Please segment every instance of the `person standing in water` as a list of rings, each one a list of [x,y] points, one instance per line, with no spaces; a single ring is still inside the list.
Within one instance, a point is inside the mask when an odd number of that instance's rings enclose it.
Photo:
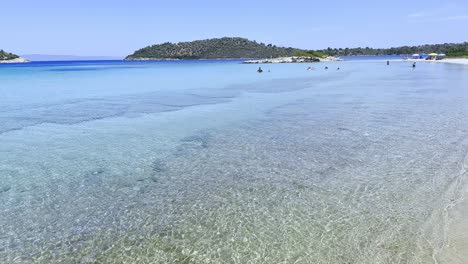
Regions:
[[[259,73],[262,73],[263,71],[261,67],[258,67],[260,68],[256,71]]]
[[[412,66],[414,68],[416,68],[416,62],[414,62]]]
[[[389,65],[389,63],[391,62],[387,61],[387,65]]]

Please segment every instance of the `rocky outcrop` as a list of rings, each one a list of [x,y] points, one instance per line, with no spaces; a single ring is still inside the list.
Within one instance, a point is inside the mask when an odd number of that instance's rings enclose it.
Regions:
[[[254,60],[249,60],[242,62],[245,64],[257,64],[278,63],[307,63],[313,62],[334,61],[340,61],[341,59],[334,57],[319,58],[317,57],[307,57],[303,56],[299,57],[294,56],[292,57],[284,57],[268,59]]]
[[[30,61],[24,58],[18,57],[18,58],[7,60],[0,60],[0,63],[4,63],[2,64],[9,63],[26,63],[30,62]]]
[[[124,60],[131,61],[176,61],[181,59],[171,58],[159,58],[141,57],[129,57],[124,59]]]

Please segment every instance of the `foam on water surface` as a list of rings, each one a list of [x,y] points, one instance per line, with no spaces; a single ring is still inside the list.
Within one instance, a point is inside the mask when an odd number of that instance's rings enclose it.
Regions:
[[[468,145],[466,74],[456,65],[421,65],[415,70],[403,62],[386,67],[383,62],[342,62],[339,70],[305,72],[305,65],[271,65],[271,73],[255,74],[255,67],[230,62],[210,63],[140,64],[136,68],[112,69],[112,65],[91,65],[91,67],[107,67],[105,71],[60,71],[65,65],[26,68],[33,73],[28,78],[15,68],[0,68],[0,76],[5,77],[7,85],[0,88],[6,99],[0,107],[0,261],[8,263],[52,262],[101,263],[423,263],[432,261],[434,252],[444,244],[443,213],[451,198],[447,193],[464,176],[463,165]],[[34,99],[29,92],[39,94],[43,87],[45,95]],[[34,86],[39,78],[42,86]]]

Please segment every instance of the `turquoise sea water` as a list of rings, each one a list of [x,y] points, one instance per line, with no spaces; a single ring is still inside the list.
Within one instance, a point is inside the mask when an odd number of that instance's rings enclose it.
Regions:
[[[262,65],[264,74],[256,74],[257,65],[244,65],[236,61],[126,62],[66,62],[0,66],[0,263],[431,263],[446,242],[446,208],[458,199],[458,190],[465,176],[464,165],[468,149],[468,67],[459,65],[421,63],[413,70],[408,62],[352,61],[327,63]],[[305,71],[308,66],[316,67],[314,71]]]

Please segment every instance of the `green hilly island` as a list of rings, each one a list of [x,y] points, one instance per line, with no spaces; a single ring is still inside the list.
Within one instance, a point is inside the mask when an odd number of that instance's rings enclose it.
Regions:
[[[131,60],[152,59],[156,60],[171,59],[212,59],[235,58],[254,58],[283,57],[292,56],[296,53],[302,50],[289,47],[280,47],[270,44],[259,43],[244,38],[234,37],[225,37],[223,38],[218,38],[188,42],[170,43],[171,42],[149,46],[136,51],[131,55],[127,56],[125,60]]]
[[[379,49],[379,48],[360,47],[356,48],[330,48],[316,51],[287,47],[280,47],[270,44],[259,43],[245,38],[235,37],[225,37],[221,38],[217,38],[187,42],[172,43],[168,42],[149,46],[138,50],[124,59],[129,60],[162,60],[185,59],[210,59],[243,58],[272,58],[297,56],[317,58],[322,58],[328,56],[344,56],[367,55],[404,55],[416,53],[445,53],[449,57],[459,57],[468,56],[468,42],[460,43],[451,43],[396,47]]]
[[[15,54],[6,52],[7,51],[1,50],[0,51],[0,61],[5,60],[11,60],[19,58],[19,56]]]

